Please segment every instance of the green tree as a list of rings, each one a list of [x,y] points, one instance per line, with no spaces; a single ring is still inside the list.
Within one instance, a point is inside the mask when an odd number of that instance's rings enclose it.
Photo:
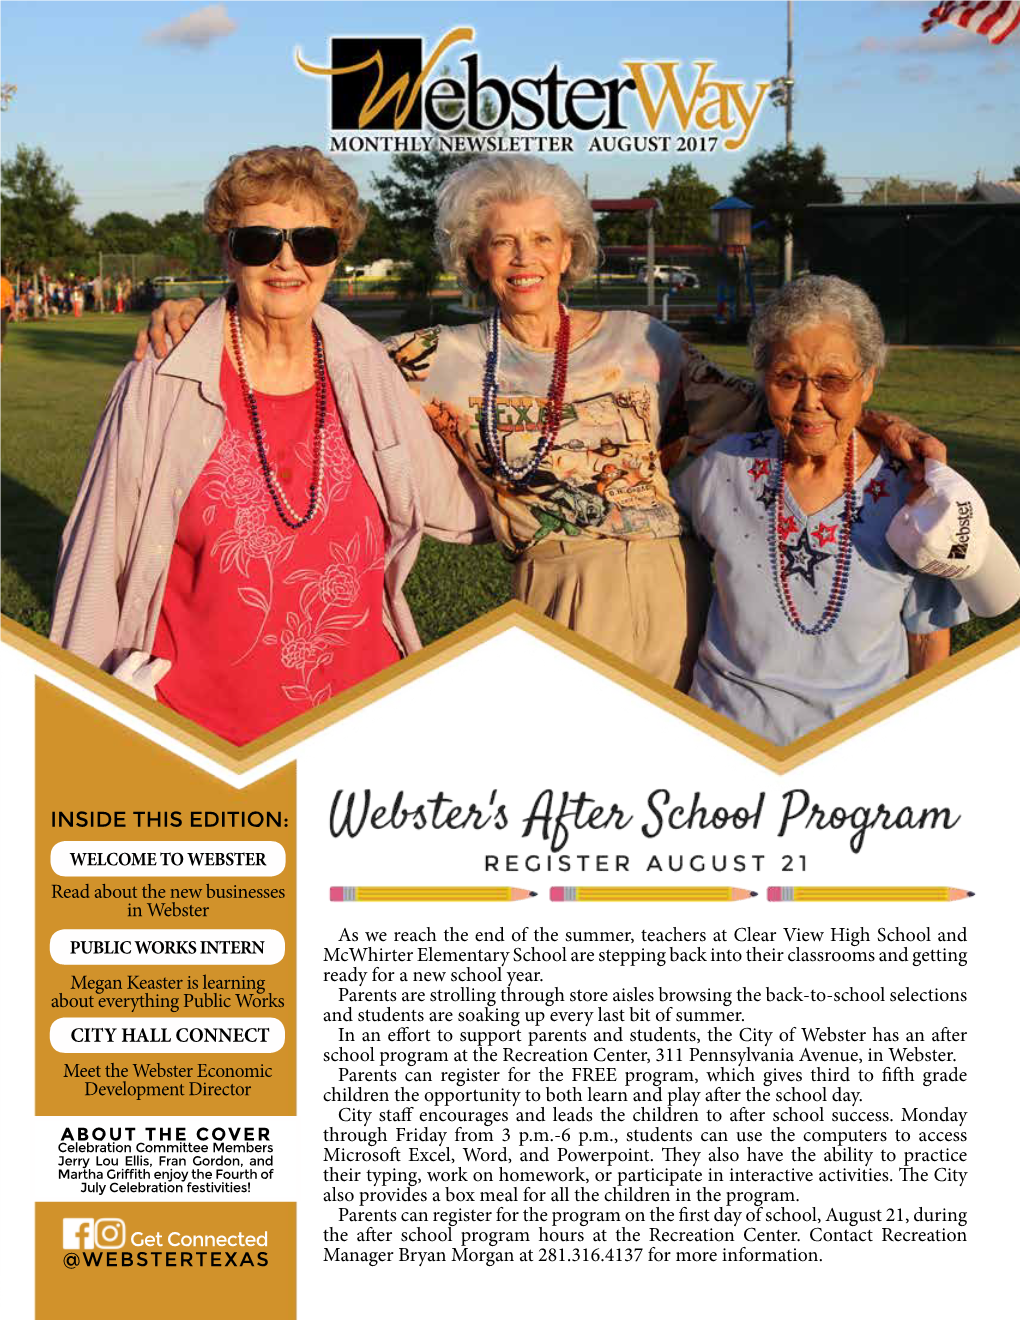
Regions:
[[[116,253],[138,253],[154,250],[154,228],[151,222],[127,212],[112,212],[104,216],[92,226],[92,237],[98,251]]]
[[[428,297],[442,268],[433,238],[436,218],[436,198],[442,184],[451,173],[475,158],[469,154],[428,153],[402,153],[392,156],[392,174],[373,177],[372,182],[378,192],[385,217],[396,233],[399,256],[412,264],[405,283],[405,292],[422,297]]]
[[[664,184],[654,180],[649,192],[658,198],[663,207],[663,214],[656,217],[656,231],[662,233],[664,242],[678,244],[697,243],[711,240],[710,208],[722,197],[715,187],[701,179],[693,165],[687,163],[673,166]]]
[[[202,214],[182,211],[167,214],[153,226],[152,245],[154,250],[173,259],[175,265],[180,264],[181,272],[195,276],[217,274],[220,268],[220,258],[218,245],[215,239],[205,231]]]
[[[83,228],[72,216],[80,198],[41,148],[32,149],[20,144],[13,160],[5,161],[0,168],[0,222],[2,226],[2,254],[4,267],[9,271],[34,269],[43,263],[52,270],[58,270],[87,251],[87,236]]]
[[[1020,164],[1014,166],[1012,177],[1013,181],[1020,181]]]
[[[673,166],[665,180],[654,179],[637,195],[657,198],[663,209],[655,218],[656,243],[677,244],[690,244],[710,241],[711,233],[709,209],[721,196],[714,186],[702,180],[694,166],[686,163]],[[644,243],[646,235],[645,215],[632,213],[610,214],[599,221],[600,236],[605,245],[638,245]]]
[[[803,226],[808,205],[819,203],[838,203],[843,201],[843,194],[834,177],[827,172],[824,149],[819,145],[804,153],[786,145],[752,155],[731,184],[731,193],[754,207],[754,222],[768,220],[773,236],[783,237],[790,231],[798,238]]]
[[[908,181],[897,175],[893,175],[876,181],[860,197],[861,204],[900,204],[926,202],[954,202],[957,197],[957,186],[949,182],[926,181],[922,183]]]
[[[399,249],[398,237],[394,228],[389,219],[373,201],[366,202],[367,220],[366,226],[354,249],[344,258],[345,263],[357,266],[364,266],[380,258],[392,257]]]

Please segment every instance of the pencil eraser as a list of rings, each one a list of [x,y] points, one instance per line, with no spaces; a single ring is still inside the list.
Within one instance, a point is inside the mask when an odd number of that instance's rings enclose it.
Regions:
[[[767,890],[767,901],[772,902],[778,902],[782,901],[782,886],[769,886]]]
[[[550,887],[550,900],[554,902],[560,902],[564,901],[564,887],[560,886]]]

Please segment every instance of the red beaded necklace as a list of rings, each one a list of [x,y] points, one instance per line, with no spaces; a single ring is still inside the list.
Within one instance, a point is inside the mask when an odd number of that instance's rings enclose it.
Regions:
[[[847,446],[844,474],[843,507],[836,564],[828,599],[818,621],[809,627],[800,617],[789,586],[787,561],[782,549],[779,531],[784,518],[785,472],[785,446],[780,433],[778,453],[778,481],[774,493],[769,541],[770,561],[783,613],[791,627],[804,635],[819,636],[830,630],[840,615],[848,587],[852,552],[852,528],[854,517],[854,486],[856,478],[857,431],[853,431]]]
[[[265,483],[279,517],[287,527],[296,530],[308,523],[318,512],[324,470],[325,454],[324,434],[326,407],[326,379],[324,353],[321,336],[316,326],[312,324],[313,346],[313,365],[315,377],[316,399],[312,469],[312,479],[308,487],[309,499],[307,511],[302,515],[295,511],[270,464],[266,450],[255,395],[249,384],[239,319],[235,304],[229,310],[229,323],[238,372],[247,406]]]

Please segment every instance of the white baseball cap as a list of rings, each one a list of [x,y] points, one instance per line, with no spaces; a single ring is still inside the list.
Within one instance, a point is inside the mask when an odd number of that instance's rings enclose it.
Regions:
[[[950,579],[972,611],[980,617],[995,617],[1012,607],[1020,598],[1020,565],[990,524],[986,506],[973,486],[948,466],[930,458],[925,461],[926,490],[915,502],[904,505],[894,516],[886,532],[886,541],[903,562],[920,572]]]

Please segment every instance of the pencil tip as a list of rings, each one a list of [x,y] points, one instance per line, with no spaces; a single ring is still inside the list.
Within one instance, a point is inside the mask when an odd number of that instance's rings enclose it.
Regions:
[[[758,896],[758,891],[748,891],[750,897],[754,897]]]
[[[529,896],[532,897],[538,896],[538,891],[529,891]]]
[[[971,897],[975,896],[975,891],[967,891],[967,897]]]

